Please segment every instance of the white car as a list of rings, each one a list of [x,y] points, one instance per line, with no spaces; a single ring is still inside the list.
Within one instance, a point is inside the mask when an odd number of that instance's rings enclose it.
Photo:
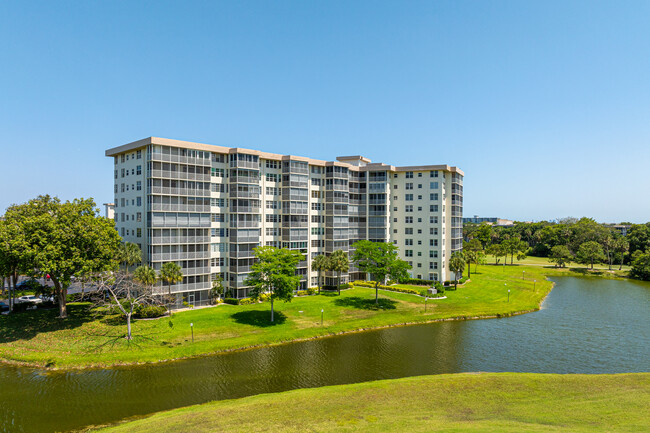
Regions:
[[[26,295],[28,296],[23,296],[19,297],[16,299],[16,303],[22,303],[26,302],[28,303],[39,304],[43,302],[42,299],[38,298],[37,296],[31,295]]]

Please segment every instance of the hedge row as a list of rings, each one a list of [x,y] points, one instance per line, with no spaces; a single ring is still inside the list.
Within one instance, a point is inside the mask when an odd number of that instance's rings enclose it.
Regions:
[[[422,295],[426,293],[426,290],[420,290],[405,288],[398,288],[400,287],[381,285],[381,283],[378,287],[379,289],[391,291],[396,292],[413,294],[418,295]],[[375,283],[371,282],[363,281],[354,281],[352,284],[356,286],[375,288]]]

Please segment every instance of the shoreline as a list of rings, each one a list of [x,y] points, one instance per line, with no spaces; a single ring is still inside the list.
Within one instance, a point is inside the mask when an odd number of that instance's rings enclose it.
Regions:
[[[41,364],[4,358],[0,358],[0,365],[6,365],[24,368],[38,369],[48,373],[53,372],[76,371],[90,369],[107,369],[162,364],[221,355],[231,353],[303,342],[344,335],[398,327],[412,326],[451,321],[483,320],[505,318],[539,311],[542,305],[555,286],[555,282],[546,277],[544,278],[552,283],[551,287],[540,300],[536,308],[508,313],[500,313],[476,316],[458,316],[411,322],[404,322],[365,328],[359,328],[307,337],[261,344],[257,344],[208,352],[196,355],[142,362],[130,362],[99,364],[92,364],[49,367]]]

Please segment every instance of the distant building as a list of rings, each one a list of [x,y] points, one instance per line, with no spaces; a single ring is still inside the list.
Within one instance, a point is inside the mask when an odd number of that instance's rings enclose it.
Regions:
[[[494,217],[479,217],[477,214],[473,217],[469,217],[463,218],[463,223],[469,223],[480,224],[485,222],[491,225],[500,226],[513,226],[515,221]]]
[[[105,217],[110,219],[114,219],[114,212],[115,204],[113,203],[106,203],[102,204],[105,206]]]
[[[617,225],[609,226],[613,229],[618,231],[622,236],[626,236],[628,232],[632,226],[630,225],[624,225],[621,224]]]

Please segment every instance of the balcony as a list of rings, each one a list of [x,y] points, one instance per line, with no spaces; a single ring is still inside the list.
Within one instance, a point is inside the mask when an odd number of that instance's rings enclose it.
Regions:
[[[169,187],[153,186],[150,191],[152,194],[171,195],[181,195],[204,197],[210,197],[210,189],[197,189],[177,188]]]
[[[189,244],[210,243],[210,236],[157,236],[151,238],[151,245],[172,244]]]
[[[150,159],[153,161],[168,162],[186,164],[193,165],[206,166],[210,167],[211,163],[210,158],[200,158],[185,156],[157,153],[150,154]]]
[[[210,213],[210,205],[199,205],[177,204],[173,204],[151,203],[151,210],[154,211],[180,212],[203,212]]]
[[[163,253],[155,253],[151,254],[150,259],[153,262],[162,262],[183,260],[202,259],[206,259],[210,257],[210,251],[202,251],[200,252],[185,252]]]
[[[149,178],[162,178],[178,180],[205,181],[210,181],[211,177],[209,173],[205,174],[197,173],[191,173],[179,171],[161,170],[154,170],[149,170]]]

